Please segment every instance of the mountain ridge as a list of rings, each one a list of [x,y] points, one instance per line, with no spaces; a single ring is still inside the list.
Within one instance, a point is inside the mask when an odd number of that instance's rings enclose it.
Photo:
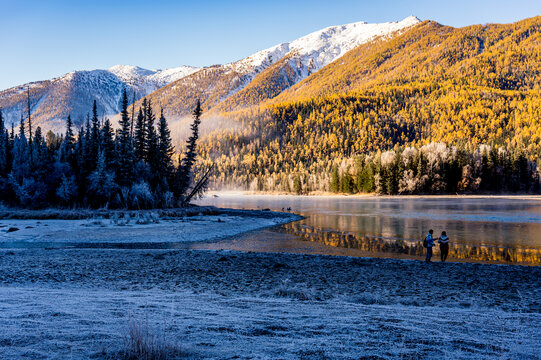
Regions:
[[[159,88],[169,83],[198,70],[199,68],[187,66],[161,70],[144,69],[136,66],[116,65],[107,69],[85,70],[76,70],[52,79],[33,82],[13,87],[0,92],[0,106],[7,124],[13,123],[18,124],[22,116],[26,120],[27,108],[27,88],[30,92],[31,102],[31,114],[36,125],[56,131],[63,131],[66,116],[70,113],[76,124],[81,124],[89,110],[93,100],[97,101],[99,113],[103,115],[113,115],[119,111],[121,94],[124,88],[128,89],[130,97],[137,99],[147,95]]]
[[[214,107],[243,90],[262,73],[269,68],[282,61],[285,67],[295,68],[296,76],[287,79],[296,83],[322,68],[357,46],[380,36],[388,36],[398,31],[406,29],[418,24],[420,20],[412,15],[400,21],[372,24],[361,22],[332,26],[316,31],[289,42],[285,42],[257,52],[247,57],[234,62],[202,69],[190,75],[169,84],[153,93],[148,97],[151,102],[165,111],[166,115],[177,118],[189,114],[197,100],[201,100],[204,109],[208,110]],[[271,95],[267,94],[266,99]]]
[[[116,65],[108,69],[75,71],[56,78],[18,86],[0,92],[0,106],[3,110],[7,123],[18,123],[26,113],[26,87],[31,86],[32,114],[35,123],[46,129],[61,131],[66,117],[70,113],[76,124],[81,125],[91,106],[92,101],[96,98],[99,114],[109,117],[119,112],[120,92],[125,86],[130,94],[130,101],[139,99],[146,96],[157,108],[163,108],[167,116],[178,119],[189,114],[197,100],[201,99],[204,110],[208,110],[232,97],[247,87],[261,74],[271,67],[278,73],[283,72],[282,79],[276,78],[280,85],[272,89],[261,84],[257,90],[255,84],[250,89],[261,94],[260,99],[271,98],[345,54],[355,47],[378,36],[389,36],[393,33],[414,26],[421,21],[415,17],[411,16],[400,21],[372,24],[361,22],[326,27],[289,42],[284,42],[257,52],[245,58],[223,65],[216,65],[200,68],[186,66],[162,70],[154,70],[128,65]],[[233,100],[224,105],[224,109],[237,107]]]

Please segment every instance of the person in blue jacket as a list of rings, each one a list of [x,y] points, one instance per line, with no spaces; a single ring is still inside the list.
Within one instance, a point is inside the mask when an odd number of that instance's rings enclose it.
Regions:
[[[432,257],[433,251],[432,251],[435,244],[434,241],[433,235],[433,231],[434,230],[430,229],[426,237],[426,247],[427,249],[425,261],[428,262],[430,262]]]

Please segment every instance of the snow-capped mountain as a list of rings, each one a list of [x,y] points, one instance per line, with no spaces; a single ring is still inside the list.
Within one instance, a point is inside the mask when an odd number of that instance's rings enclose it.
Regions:
[[[312,33],[290,42],[286,42],[258,52],[241,60],[223,65],[218,65],[202,69],[167,85],[153,93],[149,96],[153,103],[164,109],[168,116],[181,116],[187,114],[193,107],[197,99],[201,99],[204,108],[209,109],[219,104],[223,111],[254,104],[273,97],[315,72],[334,61],[355,47],[381,36],[388,36],[416,25],[421,21],[415,17],[411,16],[401,21],[376,24],[361,22],[329,27]]]
[[[124,83],[139,87],[148,87],[149,91],[150,92],[188,75],[200,69],[192,66],[184,66],[162,70],[149,70],[137,66],[123,65],[116,65],[106,70],[108,71],[116,76]]]
[[[274,97],[342,56],[353,48],[379,37],[387,37],[406,30],[421,21],[412,16],[401,21],[376,24],[361,22],[329,27],[309,34],[293,41],[279,44],[232,63],[201,68],[186,66],[163,70],[149,70],[135,66],[117,65],[105,70],[75,71],[55,79],[42,81],[11,88],[0,92],[0,107],[8,123],[18,124],[22,115],[26,112],[26,88],[30,85],[31,93],[32,113],[35,123],[46,129],[63,130],[66,117],[70,113],[76,124],[81,123],[91,108],[92,102],[96,98],[99,113],[104,116],[119,113],[121,92],[125,88],[129,89],[130,102],[147,96],[154,106],[164,109],[166,115],[179,118],[189,113],[197,100],[201,100],[205,111],[215,107],[219,110],[231,110],[256,104]]]
[[[411,16],[399,22],[393,22],[374,24],[369,24],[365,22],[359,22],[336,26],[331,26],[309,34],[293,41],[280,44],[258,52],[242,60],[225,65],[240,72],[248,72],[265,68],[288,55],[290,55],[303,65],[304,70],[315,72],[343,55],[355,47],[373,39],[378,36],[385,36],[421,22],[418,18]],[[305,77],[310,73],[306,72]]]
[[[248,64],[257,69],[258,74],[247,86],[233,95],[219,105],[220,110],[230,110],[256,104],[275,97],[285,90],[338,59],[351,50],[360,45],[379,37],[384,37],[399,33],[419,23],[420,19],[410,16],[399,22],[394,22],[375,24],[360,22],[337,26],[332,26],[315,32],[288,43],[284,43],[257,53],[232,65],[232,66],[249,68]],[[262,64],[270,64],[263,71],[259,72]],[[278,58],[278,61],[270,61]]]
[[[113,115],[119,112],[120,106],[121,94],[124,88],[128,89],[130,101],[139,99],[166,85],[200,69],[188,66],[162,70],[149,70],[135,66],[117,65],[105,70],[74,71],[54,79],[36,82],[15,87],[0,92],[0,107],[8,123],[18,124],[22,114],[25,118],[27,108],[26,89],[30,87],[30,92],[32,115],[36,124],[48,129],[59,131],[64,129],[66,116],[70,114],[76,123],[81,123],[88,113],[94,98],[97,102],[98,112],[102,115]]]

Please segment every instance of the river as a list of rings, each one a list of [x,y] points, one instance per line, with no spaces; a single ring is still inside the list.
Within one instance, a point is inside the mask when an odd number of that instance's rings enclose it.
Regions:
[[[197,202],[198,204],[241,209],[269,209],[275,211],[289,211],[304,216],[303,220],[249,235],[230,243],[221,242],[218,247],[240,250],[260,250],[301,252],[334,255],[368,256],[421,259],[424,252],[421,241],[429,229],[433,229],[436,236],[445,230],[451,239],[451,260],[514,264],[541,265],[541,197],[530,196],[516,197],[399,197],[253,195],[238,193],[218,193],[209,195]],[[435,259],[439,255],[436,248]]]

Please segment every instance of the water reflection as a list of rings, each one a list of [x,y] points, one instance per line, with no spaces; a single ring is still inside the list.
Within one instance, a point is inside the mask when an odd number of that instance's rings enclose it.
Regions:
[[[297,236],[307,241],[318,242],[330,246],[351,249],[355,249],[371,253],[384,253],[391,257],[399,254],[422,258],[426,251],[421,241],[398,239],[389,239],[350,232],[318,228],[313,228],[297,222],[284,225],[279,229],[283,232]],[[459,244],[453,242],[450,246],[449,260],[462,260],[484,262],[514,264],[541,265],[541,249],[496,246]],[[439,247],[435,246],[434,251],[434,260],[438,260],[439,254]]]
[[[199,204],[246,209],[269,209],[281,212],[288,209],[305,217],[302,221],[284,227],[283,231],[298,235],[307,240],[320,242],[329,245],[393,255],[400,254],[420,257],[424,250],[419,244],[429,228],[433,228],[437,237],[444,229],[452,240],[451,255],[456,259],[510,263],[540,264],[541,240],[541,197],[491,197],[485,198],[461,197],[326,197],[220,194],[219,197],[209,197],[201,200]]]

